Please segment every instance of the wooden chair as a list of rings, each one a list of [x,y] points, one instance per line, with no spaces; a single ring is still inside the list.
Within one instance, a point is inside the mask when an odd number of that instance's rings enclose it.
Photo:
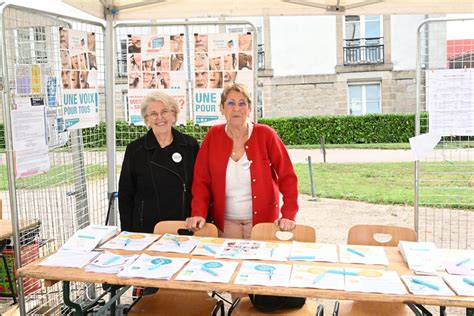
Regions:
[[[172,315],[188,315],[186,316],[216,315],[219,311],[222,316],[224,315],[224,307],[222,302],[213,297],[209,296],[207,292],[175,289],[159,289],[156,293],[144,296],[133,305],[128,312],[129,316],[142,315],[161,315],[165,316]],[[181,232],[186,230],[184,221],[162,221],[155,225],[154,234],[166,234],[164,233],[178,234],[178,230]],[[217,227],[211,223],[206,223],[203,228],[193,234],[197,236],[218,237],[218,232]]]
[[[251,235],[251,240],[272,241],[280,240],[277,236],[278,228],[274,223],[261,223],[256,225],[252,228]],[[323,315],[323,305],[317,306],[315,302],[308,299],[303,307],[296,309],[286,309],[273,312],[270,315],[286,315],[290,316]],[[248,316],[269,315],[269,314],[261,312],[255,308],[248,297],[244,297],[235,302],[230,308],[227,315],[239,316],[242,315]],[[316,233],[313,227],[302,225],[296,225],[296,227],[293,231],[293,236],[291,240],[306,242],[316,242]]]
[[[382,225],[355,225],[349,229],[347,243],[354,245],[387,246],[398,246],[399,240],[408,241],[417,241],[417,233],[412,229],[403,227]],[[370,316],[374,315],[381,316],[392,316],[413,315],[408,306],[402,303],[380,302],[368,302],[346,301],[336,302],[334,315],[345,316],[349,315],[354,316]]]

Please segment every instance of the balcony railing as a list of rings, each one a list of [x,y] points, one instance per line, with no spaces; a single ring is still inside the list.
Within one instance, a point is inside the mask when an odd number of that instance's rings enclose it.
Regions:
[[[378,38],[370,38],[348,39],[344,40],[343,54],[344,58],[344,65],[353,65],[376,64],[384,64],[384,50],[383,37]]]

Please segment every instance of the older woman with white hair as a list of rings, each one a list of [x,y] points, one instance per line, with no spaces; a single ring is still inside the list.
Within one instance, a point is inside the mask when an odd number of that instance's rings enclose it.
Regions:
[[[184,220],[191,215],[191,187],[195,160],[199,147],[198,142],[192,137],[174,129],[179,111],[179,106],[174,98],[162,92],[152,92],[144,97],[141,106],[141,114],[149,130],[146,135],[130,143],[126,149],[119,182],[119,207],[121,226],[122,230],[151,233],[156,223],[165,220]]]

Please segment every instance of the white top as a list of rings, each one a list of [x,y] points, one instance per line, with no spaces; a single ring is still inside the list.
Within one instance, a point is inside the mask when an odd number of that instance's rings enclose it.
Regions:
[[[251,161],[248,160],[246,153],[244,153],[242,157],[237,161],[235,161],[229,157],[226,173],[226,184],[225,193],[226,207],[225,218],[227,219],[242,220],[247,220],[252,219],[252,199],[251,182],[250,167]],[[248,121],[248,138],[250,138],[253,128],[253,124]]]

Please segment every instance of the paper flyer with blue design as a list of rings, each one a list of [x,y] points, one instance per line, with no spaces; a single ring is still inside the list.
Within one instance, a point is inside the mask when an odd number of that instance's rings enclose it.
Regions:
[[[134,263],[129,266],[116,275],[119,277],[130,278],[164,279],[168,280],[182,268],[189,260],[188,258],[173,258],[169,257],[153,256],[146,254],[141,254]]]
[[[175,280],[190,281],[215,282],[222,283],[226,283],[230,282],[230,280],[239,262],[232,261],[216,260],[210,260],[192,259],[180,273],[176,276]]]
[[[290,276],[291,274],[292,266],[288,264],[273,264],[257,262],[245,261],[241,263],[242,265],[234,282],[235,284],[250,285],[280,286],[285,287],[289,285]]]

